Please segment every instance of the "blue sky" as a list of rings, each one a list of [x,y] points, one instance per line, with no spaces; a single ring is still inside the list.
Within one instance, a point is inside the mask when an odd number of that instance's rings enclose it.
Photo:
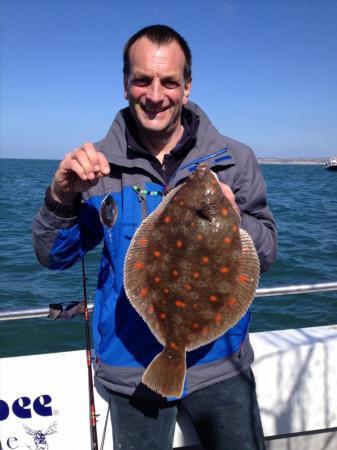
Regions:
[[[193,85],[191,99],[201,106],[221,132],[250,145],[258,156],[288,157],[293,156],[325,157],[337,152],[337,0],[300,0],[224,1],[220,0],[94,1],[74,0],[70,1],[46,0],[35,1],[1,0],[1,157],[61,159],[65,153],[86,141],[97,141],[105,135],[117,111],[127,105],[122,95],[122,49],[126,40],[141,27],[155,23],[164,23],[177,29],[188,41],[193,53]]]

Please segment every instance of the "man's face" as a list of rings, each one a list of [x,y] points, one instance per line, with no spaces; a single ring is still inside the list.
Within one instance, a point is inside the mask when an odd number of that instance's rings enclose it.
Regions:
[[[173,134],[180,127],[182,106],[187,103],[191,85],[191,80],[186,81],[183,76],[185,60],[184,54],[178,43],[174,41],[166,45],[159,47],[143,36],[132,45],[129,55],[130,71],[128,76],[124,80],[124,96],[128,99],[131,112],[140,130],[146,133],[148,137]]]

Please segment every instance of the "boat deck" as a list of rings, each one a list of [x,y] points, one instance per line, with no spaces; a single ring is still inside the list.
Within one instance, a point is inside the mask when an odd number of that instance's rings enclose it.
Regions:
[[[255,352],[254,370],[261,413],[268,450],[331,450],[337,448],[337,325],[331,326],[256,333],[251,334],[251,339]],[[0,388],[0,397],[8,406],[8,417],[1,421],[1,436],[3,448],[7,449],[6,442],[15,442],[19,449],[33,443],[33,438],[29,435],[24,427],[45,432],[52,426],[56,431],[45,436],[51,450],[56,449],[73,448],[90,449],[88,394],[85,351],[80,351],[6,358],[0,360],[1,383]],[[200,450],[199,442],[194,430],[187,417],[179,416],[177,424],[173,448],[179,449]],[[108,405],[100,389],[96,389],[95,394],[96,411],[99,415],[98,422],[98,435],[101,442],[105,421],[110,420],[108,416]],[[112,450],[111,425],[107,424],[104,449]],[[44,405],[49,415],[41,415],[40,404]],[[16,401],[17,408],[11,408]],[[5,409],[2,403],[2,415]]]

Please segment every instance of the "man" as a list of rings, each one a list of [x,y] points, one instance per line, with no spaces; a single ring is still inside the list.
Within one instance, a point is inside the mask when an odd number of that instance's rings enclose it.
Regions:
[[[264,448],[263,435],[256,398],[254,380],[250,367],[254,357],[248,336],[249,312],[230,330],[214,342],[189,353],[187,357],[187,375],[182,399],[164,399],[141,384],[142,374],[155,355],[161,351],[161,347],[146,325],[127,300],[123,288],[123,268],[126,251],[136,229],[143,219],[159,205],[164,191],[182,182],[202,159],[217,173],[225,193],[240,214],[242,228],[246,229],[254,241],[263,271],[274,262],[276,250],[276,227],[266,201],[264,182],[253,153],[248,147],[220,134],[198,106],[188,101],[191,88],[191,53],[185,40],[168,26],[156,25],[140,30],[127,42],[124,53],[124,94],[130,105],[118,113],[105,139],[95,145],[87,143],[67,154],[61,163],[46,194],[45,201],[35,220],[33,229],[35,250],[41,263],[52,269],[66,269],[104,239],[104,244],[98,279],[93,326],[95,348],[99,362],[96,374],[97,380],[107,388],[111,397],[111,412],[115,448],[130,449],[171,449],[177,412],[180,407],[186,409],[205,448],[223,450],[251,450]],[[100,209],[107,193],[111,194],[118,209],[118,217],[111,229],[100,222]]]

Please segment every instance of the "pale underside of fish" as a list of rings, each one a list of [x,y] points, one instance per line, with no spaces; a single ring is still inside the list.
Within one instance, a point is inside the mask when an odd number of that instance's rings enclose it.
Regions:
[[[246,231],[240,229],[240,218],[231,203],[224,195],[217,177],[205,164],[201,164],[193,174],[181,185],[169,192],[157,209],[144,220],[135,233],[126,256],[124,271],[124,281],[126,293],[132,304],[145,321],[156,338],[164,347],[163,351],[154,358],[144,373],[142,380],[144,384],[161,395],[178,397],[182,395],[186,373],[186,351],[194,350],[215,340],[236,324],[245,313],[252,302],[258,284],[260,268],[257,254],[252,240]]]

